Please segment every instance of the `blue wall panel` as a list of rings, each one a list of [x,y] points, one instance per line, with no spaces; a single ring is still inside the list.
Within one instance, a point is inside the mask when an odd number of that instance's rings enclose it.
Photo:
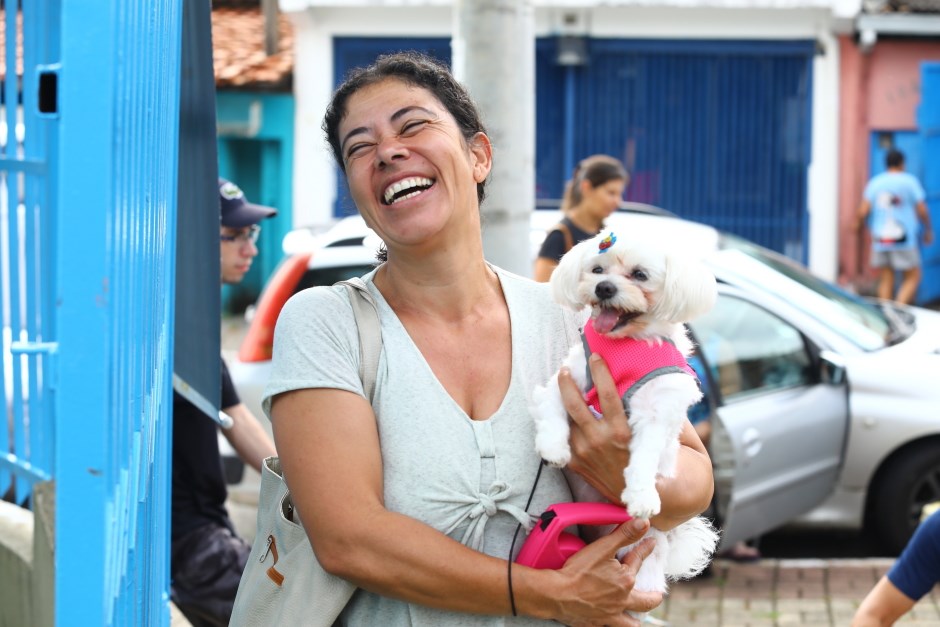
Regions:
[[[219,174],[237,183],[251,202],[274,207],[278,210],[277,216],[263,221],[258,247],[259,253],[241,284],[223,286],[222,294],[223,310],[240,311],[255,300],[283,257],[282,240],[293,227],[292,194],[293,175],[294,99],[293,94],[246,92],[227,90],[217,93]]]
[[[922,248],[923,262],[923,279],[918,291],[916,302],[920,304],[935,303],[940,301],[940,240],[937,233],[940,228],[940,62],[926,62],[921,64],[921,103],[918,110],[918,124],[920,132],[923,165],[919,171],[926,195],[926,200],[934,232],[934,243]]]

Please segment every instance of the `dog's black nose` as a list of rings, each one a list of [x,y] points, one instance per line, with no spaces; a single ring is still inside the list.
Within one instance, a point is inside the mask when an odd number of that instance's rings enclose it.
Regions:
[[[611,298],[617,293],[617,288],[611,281],[601,281],[595,288],[595,294],[599,299],[604,300]]]

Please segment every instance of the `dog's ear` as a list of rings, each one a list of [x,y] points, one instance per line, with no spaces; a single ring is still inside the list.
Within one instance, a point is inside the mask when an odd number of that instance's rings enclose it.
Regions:
[[[571,248],[561,259],[551,276],[550,282],[554,300],[560,304],[576,311],[582,309],[585,305],[579,296],[579,288],[585,260],[592,250],[591,243],[594,238],[584,241]],[[596,242],[593,246],[593,250],[597,249]]]
[[[682,252],[671,251],[666,254],[666,264],[663,291],[653,309],[657,318],[676,323],[687,322],[709,311],[714,305],[717,295],[717,287],[715,277],[700,260],[693,258]]]

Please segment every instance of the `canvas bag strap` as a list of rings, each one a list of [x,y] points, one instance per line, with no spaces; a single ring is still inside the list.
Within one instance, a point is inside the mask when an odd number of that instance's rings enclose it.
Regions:
[[[359,337],[360,360],[359,373],[363,384],[363,388],[371,403],[373,400],[380,356],[382,348],[381,328],[376,304],[364,281],[359,276],[350,279],[337,282],[336,285],[343,285],[349,293],[349,298],[357,325]]]

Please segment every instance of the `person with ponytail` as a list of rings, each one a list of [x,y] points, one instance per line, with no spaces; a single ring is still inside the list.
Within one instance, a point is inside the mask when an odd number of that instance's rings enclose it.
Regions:
[[[621,161],[606,155],[593,155],[581,161],[576,168],[571,180],[567,182],[561,207],[564,215],[561,221],[548,232],[534,264],[533,277],[536,281],[547,282],[562,256],[576,244],[597,234],[603,227],[605,219],[618,208],[622,200],[624,191],[629,181],[629,176]]]

